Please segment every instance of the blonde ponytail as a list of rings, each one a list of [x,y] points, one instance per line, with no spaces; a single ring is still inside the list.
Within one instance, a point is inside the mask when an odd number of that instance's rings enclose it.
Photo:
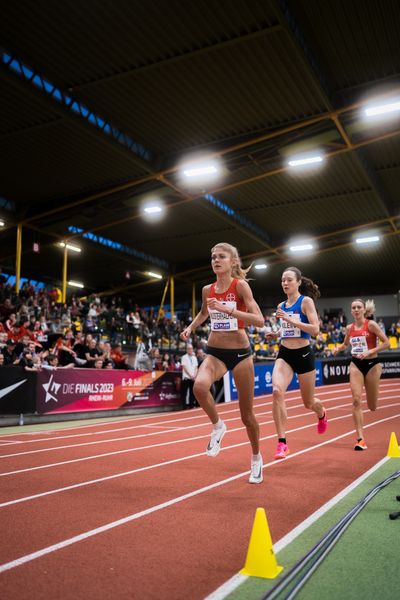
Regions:
[[[368,299],[365,303],[365,314],[366,318],[371,318],[375,314],[375,310],[376,310],[374,301],[370,299]]]

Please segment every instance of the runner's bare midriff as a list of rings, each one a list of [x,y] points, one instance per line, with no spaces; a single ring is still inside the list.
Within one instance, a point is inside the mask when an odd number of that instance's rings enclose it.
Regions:
[[[208,341],[208,345],[212,347],[228,349],[245,348],[249,347],[249,340],[247,335],[244,329],[240,329],[236,331],[224,332],[211,332]]]
[[[292,349],[297,349],[305,347],[310,345],[309,340],[308,340],[304,338],[299,338],[295,339],[286,339],[281,341],[281,345],[287,348]]]

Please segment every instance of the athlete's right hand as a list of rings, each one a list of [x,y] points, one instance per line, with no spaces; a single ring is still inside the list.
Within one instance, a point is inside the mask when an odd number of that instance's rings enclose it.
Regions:
[[[272,331],[270,332],[265,333],[265,337],[268,341],[271,340],[277,339],[279,336],[279,331],[277,332]]]
[[[192,330],[191,326],[189,326],[186,328],[181,332],[180,337],[183,341],[187,342],[191,336]]]

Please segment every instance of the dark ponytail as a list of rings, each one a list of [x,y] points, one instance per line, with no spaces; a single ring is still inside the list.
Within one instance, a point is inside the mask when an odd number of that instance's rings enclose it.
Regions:
[[[319,288],[310,278],[303,276],[301,272],[298,268],[294,267],[289,267],[284,271],[291,271],[295,273],[297,281],[301,281],[299,288],[299,292],[304,295],[316,299],[320,297],[321,295]]]

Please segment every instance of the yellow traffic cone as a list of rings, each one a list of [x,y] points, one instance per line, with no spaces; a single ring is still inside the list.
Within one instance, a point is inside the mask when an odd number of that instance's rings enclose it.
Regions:
[[[257,508],[249,544],[245,565],[239,574],[263,578],[273,579],[282,571],[283,567],[277,565],[276,558],[273,549],[272,541],[268,525],[266,514],[264,508]]]
[[[392,431],[390,438],[390,440],[387,455],[389,457],[400,457],[400,450],[395,433],[393,432]]]

